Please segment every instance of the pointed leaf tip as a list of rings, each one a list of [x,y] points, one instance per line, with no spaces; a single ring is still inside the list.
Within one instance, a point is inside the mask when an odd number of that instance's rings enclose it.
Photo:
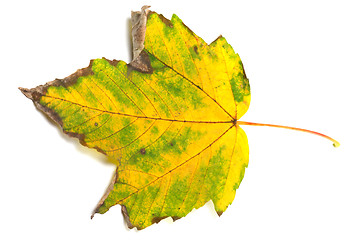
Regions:
[[[32,96],[29,89],[20,87],[17,88],[28,98],[31,99],[32,97]]]

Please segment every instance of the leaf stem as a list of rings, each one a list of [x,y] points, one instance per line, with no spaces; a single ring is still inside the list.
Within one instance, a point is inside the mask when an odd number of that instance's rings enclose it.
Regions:
[[[256,123],[243,121],[237,121],[237,124],[240,125],[244,125],[259,126],[263,126],[281,128],[293,130],[300,131],[317,135],[327,139],[333,142],[333,146],[335,147],[339,147],[340,145],[340,143],[334,139],[324,134],[309,130],[305,129],[292,127],[279,125],[271,124]]]

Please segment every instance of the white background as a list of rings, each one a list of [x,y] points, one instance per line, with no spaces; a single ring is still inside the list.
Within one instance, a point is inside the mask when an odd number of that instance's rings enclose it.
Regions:
[[[1,123],[0,197],[0,239],[208,239],[353,239],[353,156],[352,123],[353,39],[352,30],[353,18],[351,1],[272,1],[156,1],[65,1],[1,1],[0,8]],[[58,78],[64,78],[79,69],[88,66],[90,59],[103,57],[131,62],[128,21],[131,10],[138,10],[145,4],[151,5],[153,10],[170,19],[174,12],[197,34],[209,43],[222,34],[242,58],[252,91],[252,102],[249,110],[242,120],[287,125],[306,128],[328,134],[341,142],[341,147],[335,149],[328,140],[309,134],[278,129],[244,126],[250,144],[250,162],[243,181],[233,203],[219,219],[210,203],[175,222],[165,220],[142,231],[127,230],[118,205],[106,213],[90,219],[91,212],[105,190],[115,166],[104,163],[104,156],[95,151],[80,146],[77,141],[66,136],[53,124],[34,108],[33,104],[21,94],[17,87],[33,87]]]

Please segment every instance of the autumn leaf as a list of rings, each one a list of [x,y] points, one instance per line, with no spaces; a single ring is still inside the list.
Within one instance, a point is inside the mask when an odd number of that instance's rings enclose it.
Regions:
[[[246,134],[239,125],[252,123],[238,121],[248,109],[250,102],[250,87],[240,58],[222,35],[209,45],[185,26],[175,14],[170,20],[143,7],[141,12],[134,12],[132,16],[134,60],[128,64],[122,61],[103,59],[91,60],[90,65],[63,79],[58,79],[31,89],[19,88],[23,93],[34,102],[35,106],[47,115],[61,127],[67,135],[78,138],[81,144],[105,154],[109,160],[117,165],[116,172],[106,193],[96,207],[94,213],[104,213],[115,205],[120,204],[126,221],[129,227],[145,228],[167,217],[171,217],[175,220],[185,216],[193,209],[200,207],[212,199],[216,211],[220,216],[233,201],[237,189],[242,181],[248,162],[249,152]]]

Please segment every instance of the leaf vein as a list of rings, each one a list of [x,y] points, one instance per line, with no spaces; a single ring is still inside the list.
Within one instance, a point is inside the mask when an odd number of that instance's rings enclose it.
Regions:
[[[201,91],[205,94],[214,102],[230,117],[234,120],[234,119],[231,114],[227,111],[212,97],[205,91],[200,87],[197,85],[192,81],[185,76],[178,72],[170,66],[168,65],[156,56],[155,56],[159,61],[167,67],[171,69],[173,71],[180,75],[183,79],[187,80],[191,85],[195,87]],[[151,54],[147,49],[146,51]]]
[[[117,69],[124,77],[124,78],[128,80],[141,92],[150,103],[159,117],[161,117],[159,113],[156,108],[152,102],[144,92],[134,83],[131,79],[127,77],[117,68]]]
[[[97,139],[90,141],[89,141],[85,143],[90,143],[100,141],[105,140],[117,134],[121,131],[123,130],[138,120],[138,118],[136,118],[136,119],[120,129],[109,135],[105,137],[98,139]]]
[[[233,125],[230,127],[219,136],[207,146],[198,153],[186,160],[177,166],[173,168],[166,173],[142,187],[140,190],[135,192],[121,200],[122,201],[123,201],[128,198],[132,195],[136,193],[149,186],[155,182],[159,179],[164,177],[169,174],[173,173],[173,171],[174,171],[185,164],[199,155],[207,149],[209,148],[222,137],[232,128],[235,126]],[[212,154],[211,155],[212,157]]]
[[[49,98],[54,98],[59,100],[69,102],[74,104],[83,108],[86,108],[90,110],[101,111],[101,112],[111,114],[124,116],[137,118],[153,120],[168,121],[180,122],[191,123],[200,123],[211,124],[230,123],[234,123],[234,120],[222,121],[203,121],[183,120],[177,119],[159,118],[153,117],[143,116],[128,114],[117,112],[115,112],[107,110],[103,110],[98,108],[92,107],[90,107],[86,105],[81,105],[83,104],[73,102],[69,100],[47,95],[49,96],[45,96]]]
[[[121,147],[115,149],[107,150],[105,151],[108,152],[112,152],[117,151],[123,149],[127,147],[136,141],[140,138],[150,130],[157,120],[154,120],[152,124],[141,134],[132,141],[129,143]]]
[[[116,82],[106,73],[102,70],[104,69],[99,70],[108,77],[123,93],[136,107],[145,117],[147,117],[146,115],[140,108],[131,98]]]

